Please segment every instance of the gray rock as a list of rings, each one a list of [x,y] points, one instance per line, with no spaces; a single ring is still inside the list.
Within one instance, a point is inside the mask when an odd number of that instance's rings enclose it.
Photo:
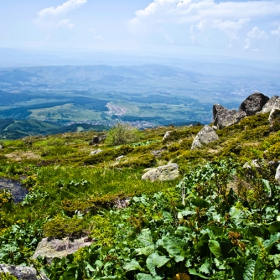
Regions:
[[[53,239],[49,240],[48,238],[43,238],[41,242],[38,245],[32,258],[35,259],[39,257],[39,256],[44,257],[46,257],[47,262],[51,262],[52,259],[56,257],[61,258],[70,254],[72,254],[82,247],[86,247],[91,245],[92,241],[88,240],[88,238],[81,238],[79,239],[69,240],[69,238],[59,239]]]
[[[255,159],[256,160],[252,160],[251,163],[247,162],[243,165],[243,168],[246,169],[251,169],[252,167],[258,169],[260,169],[261,168],[257,160]]]
[[[273,108],[270,113],[269,118],[270,119],[268,119],[271,125],[273,126],[275,124],[276,118],[279,118],[280,116],[280,109],[278,108]]]
[[[142,176],[142,180],[150,180],[151,182],[158,181],[166,181],[175,179],[180,175],[179,171],[179,167],[178,164],[174,163],[170,164],[162,166],[155,168],[153,168],[149,170]]]
[[[191,149],[192,150],[196,148],[203,147],[201,146],[206,145],[217,140],[219,140],[219,138],[214,129],[208,125],[205,125],[202,130],[200,130],[198,134],[196,136],[192,144]]]
[[[168,139],[168,137],[169,139],[172,133],[172,131],[167,131],[163,137],[162,141],[163,139],[163,141]]]
[[[247,116],[251,116],[256,114],[256,113],[261,111],[265,104],[269,101],[269,97],[266,96],[259,92],[255,92],[246,98],[241,104],[239,108],[239,112],[245,112]]]
[[[280,100],[279,96],[274,96],[272,97],[268,100],[268,101],[263,107],[261,111],[258,113],[266,113],[271,112],[274,107],[276,108],[280,108]]]
[[[279,184],[280,182],[280,166],[279,164],[276,170],[275,179]]]
[[[38,274],[35,268],[24,266],[19,266],[3,264],[0,264],[0,273],[3,272],[1,273],[9,274],[13,276],[19,280],[39,280],[37,279],[45,280],[49,280],[49,279],[45,274],[41,272]]]
[[[89,145],[98,144],[100,143],[106,139],[106,136],[105,135],[99,136],[95,136],[97,135],[93,136],[93,138],[89,143]]]
[[[240,120],[246,116],[246,113],[241,111],[231,110],[228,109],[219,104],[214,104],[213,107],[213,127],[215,127],[215,129],[221,129],[224,127],[226,127],[239,122]]]
[[[167,149],[158,149],[160,150],[155,150],[151,151],[151,155],[152,154],[156,157],[162,156],[160,155]]]
[[[118,162],[123,158],[126,156],[122,155],[116,158],[116,162]]]
[[[95,155],[100,153],[104,150],[98,149],[96,150],[92,151],[91,150],[90,155]]]

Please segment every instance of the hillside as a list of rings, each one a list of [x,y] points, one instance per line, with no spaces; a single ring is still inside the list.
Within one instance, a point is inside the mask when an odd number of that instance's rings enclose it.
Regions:
[[[0,192],[0,263],[33,266],[42,271],[52,280],[87,279],[136,279],[140,280],[161,279],[279,279],[280,272],[279,261],[280,224],[279,211],[280,187],[275,175],[280,157],[279,148],[280,136],[278,115],[271,120],[269,111],[247,116],[232,124],[215,130],[218,139],[195,149],[191,149],[194,138],[204,126],[159,127],[146,129],[140,132],[137,142],[114,145],[104,138],[104,134],[91,131],[42,136],[33,136],[15,140],[1,140],[0,159],[0,176],[20,181],[28,193],[22,202],[14,203],[10,191]],[[143,180],[142,175],[150,168],[162,166],[170,163],[179,164],[179,176],[172,180]],[[59,257],[31,258],[41,239],[56,244]],[[72,242],[80,240],[79,250],[71,254]],[[68,238],[67,245],[58,245],[63,238]]]

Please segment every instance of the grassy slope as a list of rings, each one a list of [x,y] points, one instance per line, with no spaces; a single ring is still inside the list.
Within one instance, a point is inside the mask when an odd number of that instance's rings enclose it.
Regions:
[[[35,244],[42,238],[42,234],[46,236],[69,236],[69,232],[58,227],[56,222],[73,226],[72,236],[101,234],[98,227],[108,230],[108,237],[100,235],[99,244],[110,244],[110,226],[106,224],[107,218],[99,213],[116,206],[119,202],[126,198],[142,194],[151,195],[159,191],[168,193],[173,189],[170,195],[178,198],[178,194],[174,194],[174,188],[185,173],[210,161],[217,162],[224,158],[231,158],[237,161],[240,166],[249,160],[257,159],[265,165],[269,160],[280,160],[279,145],[280,135],[276,127],[271,128],[267,120],[269,115],[257,115],[243,120],[238,124],[219,131],[220,140],[215,142],[208,146],[198,150],[190,151],[190,147],[194,137],[202,127],[161,127],[154,129],[148,129],[143,132],[141,142],[135,145],[125,145],[117,147],[108,147],[104,144],[94,147],[87,145],[95,133],[91,132],[66,133],[53,136],[37,137],[30,137],[19,140],[2,142],[4,149],[0,150],[0,176],[6,176],[16,179],[25,177],[24,182],[31,192],[23,204],[2,204],[0,222],[3,241],[7,231],[11,237],[12,225],[20,225],[25,231],[26,236],[37,236]],[[140,180],[145,168],[166,164],[171,161],[179,164],[181,171],[181,178],[172,182],[156,182],[152,183]],[[18,249],[20,256],[11,254],[7,257],[1,257],[3,261],[18,263],[27,262],[35,247],[24,244]],[[270,168],[266,173],[266,178],[273,185],[275,168]],[[156,158],[152,156],[150,151],[162,149],[162,155]],[[162,138],[168,129],[172,131],[171,137],[163,143]],[[95,149],[103,149],[102,153],[90,157],[89,152]],[[83,219],[76,224],[75,215],[78,211],[83,214]],[[134,220],[135,229],[141,229],[143,221]],[[114,160],[121,155],[126,156],[118,163]],[[253,187],[250,183],[246,183],[251,192]],[[247,191],[242,188],[243,192],[238,195],[243,196]],[[44,233],[40,230],[45,223]],[[102,220],[98,226],[97,218]]]

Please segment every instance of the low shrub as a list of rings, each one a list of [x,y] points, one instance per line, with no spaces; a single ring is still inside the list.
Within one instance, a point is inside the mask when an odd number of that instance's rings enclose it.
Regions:
[[[105,142],[108,146],[113,146],[131,143],[140,141],[141,135],[140,131],[136,128],[128,124],[123,124],[119,123],[116,125],[108,131]]]

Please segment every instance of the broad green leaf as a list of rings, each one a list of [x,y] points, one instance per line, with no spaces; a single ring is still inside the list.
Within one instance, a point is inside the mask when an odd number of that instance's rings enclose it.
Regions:
[[[276,222],[271,223],[268,228],[268,229],[272,234],[278,232],[280,228],[280,221],[276,221]]]
[[[153,239],[152,236],[150,229],[145,229],[143,230],[142,230],[140,234],[137,238],[142,246],[146,247],[149,246],[154,245]]]
[[[156,277],[154,277],[149,274],[139,273],[138,275],[137,273],[136,279],[139,280],[161,280],[162,278],[158,276]]]
[[[211,266],[211,265],[208,259],[206,259],[203,265],[199,268],[199,272],[207,274],[210,274],[210,270],[209,270]]]
[[[146,263],[148,268],[150,272],[153,276],[157,276],[156,270],[155,269],[156,267],[159,268],[165,265],[169,260],[170,259],[165,256],[161,256],[156,252],[155,252],[147,258]]]
[[[246,266],[245,269],[243,276],[243,280],[254,280],[255,263],[255,261],[251,259],[251,260],[248,261]]]
[[[221,248],[219,242],[215,240],[209,240],[209,248],[213,254],[216,258],[220,258],[222,257]]]
[[[143,255],[148,256],[152,254],[152,252],[153,254],[155,250],[155,246],[153,245],[149,246],[148,246],[140,248],[135,249],[135,250],[138,256],[139,255]]]
[[[264,246],[267,252],[270,252],[271,249],[276,242],[277,244],[280,239],[280,234],[279,232],[273,235],[271,235],[269,240],[265,240],[263,243]]]
[[[208,202],[203,199],[199,198],[195,198],[191,200],[191,203],[196,206],[200,208],[207,208],[208,206]]]
[[[191,268],[188,270],[190,275],[200,276],[198,277],[205,279],[210,279],[210,278],[204,275],[203,275],[195,270],[196,269],[191,269]]]
[[[243,275],[244,280],[263,280],[265,279],[266,271],[265,267],[261,259],[259,258],[258,257],[257,261],[252,260],[252,259],[248,261],[248,262]]]
[[[180,239],[173,236],[168,236],[163,239],[163,246],[167,251],[171,257],[174,257],[176,262],[184,261],[185,253],[184,246],[185,248],[185,242]]]
[[[128,271],[139,270],[141,271],[142,269],[139,263],[139,262],[134,259],[129,263],[125,264],[123,268]]]

